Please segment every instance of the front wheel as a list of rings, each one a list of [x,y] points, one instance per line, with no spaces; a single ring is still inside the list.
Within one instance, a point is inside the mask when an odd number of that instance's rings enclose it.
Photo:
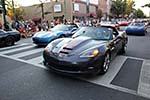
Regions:
[[[126,51],[126,47],[127,49],[126,45],[122,45],[122,47],[120,51],[120,54],[124,54]]]
[[[103,60],[102,65],[101,63],[100,68],[96,74],[97,75],[103,74],[102,75],[106,73],[108,71],[110,63],[110,58],[111,60],[110,55],[109,53],[106,53]]]
[[[8,36],[5,40],[5,44],[6,46],[10,46],[14,45],[15,42],[14,37],[10,36]]]
[[[103,64],[101,68],[101,74],[104,74],[108,71],[110,63],[110,54],[109,53],[105,53],[107,54],[105,55]]]

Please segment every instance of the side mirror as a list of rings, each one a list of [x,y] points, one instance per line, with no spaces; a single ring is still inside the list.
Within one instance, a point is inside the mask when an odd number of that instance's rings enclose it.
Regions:
[[[113,35],[116,37],[118,34],[115,32],[113,32]]]

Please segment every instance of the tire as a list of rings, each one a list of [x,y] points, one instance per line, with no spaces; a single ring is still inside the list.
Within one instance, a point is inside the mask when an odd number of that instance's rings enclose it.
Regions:
[[[108,71],[110,63],[110,54],[108,53],[106,53],[104,57],[103,63],[101,67],[101,71],[100,74],[104,74]]]
[[[101,75],[105,74],[108,70],[109,69],[110,61],[111,57],[110,59],[110,54],[107,52],[104,57],[102,65],[100,65],[100,70],[95,74],[97,75]]]
[[[6,46],[10,46],[14,45],[15,41],[14,37],[12,36],[8,36],[7,38],[6,36],[5,43]]]
[[[119,53],[120,54],[124,54],[126,51],[126,46],[127,45],[123,44],[121,49]]]

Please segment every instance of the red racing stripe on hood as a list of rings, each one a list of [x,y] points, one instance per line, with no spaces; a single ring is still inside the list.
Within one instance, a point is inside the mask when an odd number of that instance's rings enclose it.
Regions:
[[[72,39],[65,47],[67,48],[71,48],[72,49],[77,46],[86,41],[91,40],[88,38],[89,39],[85,38],[74,38],[76,39]]]

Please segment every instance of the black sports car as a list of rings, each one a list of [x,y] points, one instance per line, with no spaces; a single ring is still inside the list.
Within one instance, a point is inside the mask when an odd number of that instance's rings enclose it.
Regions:
[[[3,45],[9,46],[14,45],[14,43],[20,40],[20,33],[19,32],[15,30],[12,31],[8,31],[0,30],[0,44],[5,44]]]
[[[120,33],[117,31],[115,27],[107,26],[99,28],[97,27],[84,27],[82,28],[74,34],[72,38],[63,38],[57,39],[50,43],[48,45],[45,49],[43,53],[44,60],[44,64],[49,68],[57,72],[73,74],[93,74],[97,75],[98,74],[102,74],[106,73],[109,67],[110,63],[111,60],[119,53],[124,53],[125,51],[126,46],[127,42],[127,37],[125,33],[124,32]]]

